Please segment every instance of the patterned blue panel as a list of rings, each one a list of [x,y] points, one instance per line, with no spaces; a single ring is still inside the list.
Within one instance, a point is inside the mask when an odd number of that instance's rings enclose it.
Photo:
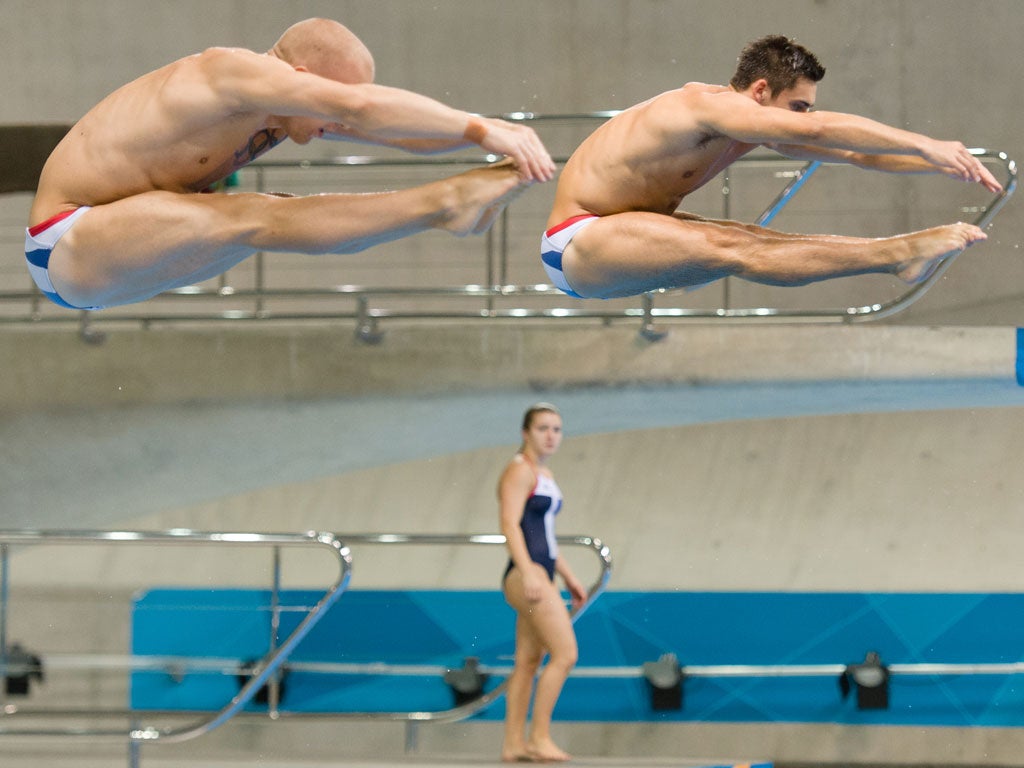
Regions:
[[[605,594],[577,624],[581,667],[636,667],[673,652],[684,665],[843,664],[860,662],[868,651],[878,651],[885,663],[1003,663],[1019,661],[1024,653],[1024,596],[1004,594],[704,593],[609,593]],[[1024,721],[1024,681],[1017,675],[893,676],[888,710],[858,711],[853,696],[841,699],[837,677],[746,678],[687,678],[684,683],[684,707],[681,711],[653,712],[647,683],[641,678],[615,679],[570,678],[559,702],[556,718],[586,721],[829,722],[867,724],[962,725],[1011,726]],[[459,667],[469,655],[490,666],[509,666],[513,649],[514,615],[497,591],[348,592],[293,653],[293,661],[411,664]],[[269,645],[269,593],[256,590],[155,590],[138,599],[133,616],[133,653],[250,659],[263,655]],[[452,706],[452,694],[440,676],[330,676],[293,670],[289,675],[282,709],[305,712],[443,710]],[[238,690],[231,675],[190,673],[181,679],[162,673],[133,674],[130,703],[137,709],[220,709]],[[283,596],[282,636],[297,625],[319,594],[290,591]],[[478,718],[503,718],[501,700]]]

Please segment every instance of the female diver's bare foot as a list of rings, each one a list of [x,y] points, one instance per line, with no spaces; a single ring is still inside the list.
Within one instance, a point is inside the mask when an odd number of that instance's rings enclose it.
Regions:
[[[533,758],[529,755],[529,749],[526,743],[521,737],[517,739],[514,734],[512,736],[503,740],[501,755],[502,762],[510,763],[521,762],[533,762]]]
[[[537,741],[531,740],[528,745],[527,749],[527,753],[531,760],[535,762],[566,762],[571,760],[573,756],[559,748],[550,738]]]
[[[509,159],[481,168],[472,170],[446,180],[452,187],[453,195],[437,226],[458,236],[481,233],[487,230],[504,207],[525,190],[529,183],[523,181],[514,163]]]
[[[501,761],[505,763],[530,763],[534,762],[534,758],[529,753],[524,750],[520,751],[507,751],[503,749],[501,755]]]
[[[893,239],[903,239],[910,248],[912,254],[910,258],[897,264],[894,271],[897,276],[908,284],[915,284],[926,280],[947,259],[957,255],[974,243],[987,239],[987,235],[977,226],[959,222],[954,224],[932,228]]]

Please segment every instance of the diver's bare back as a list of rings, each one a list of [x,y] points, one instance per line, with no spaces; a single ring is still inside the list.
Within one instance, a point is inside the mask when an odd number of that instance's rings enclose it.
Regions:
[[[231,111],[210,85],[207,67],[218,63],[214,57],[260,55],[234,49],[213,49],[172,63],[128,83],[106,97],[81,118],[53,152],[43,170],[30,216],[30,226],[63,211],[82,206],[96,206],[157,189],[183,193],[200,191],[253,159],[257,154],[273,145],[273,135],[264,129],[268,115]]]
[[[694,100],[729,91],[728,87],[695,83],[690,83],[634,106],[607,121],[580,145],[566,164],[560,176],[554,205],[547,226],[551,227],[574,215],[590,213],[602,216],[629,211],[649,211],[671,215],[686,195],[702,186],[739,157],[754,149],[754,145],[737,142],[723,135],[713,135],[704,130],[689,113],[688,106]]]

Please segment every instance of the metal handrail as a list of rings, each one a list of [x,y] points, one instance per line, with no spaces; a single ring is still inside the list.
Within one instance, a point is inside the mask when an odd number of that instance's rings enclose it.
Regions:
[[[79,323],[84,339],[99,340],[90,327],[92,321],[144,324],[204,321],[338,319],[355,320],[357,337],[365,341],[379,340],[378,323],[385,319],[600,319],[640,319],[644,335],[654,337],[653,323],[657,319],[716,321],[799,321],[817,323],[845,323],[890,317],[920,299],[948,268],[955,257],[948,259],[926,279],[892,300],[868,305],[809,309],[783,309],[768,307],[733,308],[725,301],[719,308],[654,307],[655,300],[671,293],[665,289],[641,295],[637,305],[611,311],[598,302],[581,308],[579,299],[567,306],[538,309],[518,307],[495,309],[493,300],[545,295],[561,297],[562,293],[549,284],[504,284],[508,260],[507,215],[494,227],[500,231],[487,237],[488,271],[484,284],[400,288],[363,285],[344,285],[315,289],[265,288],[262,261],[257,253],[256,288],[238,289],[223,281],[218,287],[190,286],[160,294],[175,301],[191,299],[252,299],[252,308],[206,312],[132,311],[95,315],[91,312],[43,314],[38,311],[39,293],[34,290],[0,292],[0,301],[30,301],[32,309],[28,315],[0,317],[0,323],[35,322]],[[260,160],[247,167],[257,175],[257,189],[263,189],[263,173],[269,169],[367,166],[394,167],[479,165],[496,159],[462,155],[448,158],[396,158],[365,156],[344,156],[327,159],[292,161]],[[981,208],[974,224],[987,227],[1016,189],[1017,164],[1003,152],[973,148],[970,152],[987,162],[1001,164],[1005,171],[1004,190]],[[440,296],[455,299],[486,299],[485,308],[470,310],[447,309],[442,311],[372,308],[371,300],[386,297],[427,298]],[[268,299],[343,298],[356,299],[355,309],[274,312],[266,307]],[[792,180],[755,221],[766,226],[820,167],[815,161],[790,174]],[[618,110],[573,114],[543,114],[518,112],[500,116],[506,119],[524,122],[605,120],[618,114]],[[781,156],[755,156],[740,158],[734,165],[794,163]],[[722,190],[725,201],[731,193],[731,183]],[[493,270],[492,257],[500,261],[500,268]]]
[[[277,558],[280,548],[316,545],[330,548],[339,560],[339,575],[291,634],[278,644],[272,639],[270,652],[256,664],[256,671],[229,703],[216,713],[193,724],[179,728],[130,727],[127,731],[119,730],[83,728],[20,729],[0,727],[0,736],[32,736],[127,737],[131,743],[148,742],[181,742],[206,734],[238,714],[267,682],[272,692],[275,686],[276,674],[294,649],[338,599],[347,587],[351,577],[352,558],[348,546],[332,533],[310,532],[303,534],[199,532],[188,530],[176,530],[160,532],[124,531],[0,531],[0,595],[3,599],[0,609],[0,678],[7,676],[8,664],[5,627],[9,576],[9,547],[13,545],[123,543],[165,544],[273,546],[275,554],[274,593],[279,589],[279,562]],[[134,715],[131,711],[104,712],[89,711],[88,716],[113,715],[123,717]],[[0,706],[0,721],[17,713],[17,708]],[[65,712],[30,712],[29,714],[61,715]]]
[[[716,310],[652,309],[649,317],[685,319],[778,320],[790,322],[800,320],[814,322],[852,322],[889,317],[905,309],[918,300],[938,281],[955,259],[956,255],[948,258],[923,281],[911,287],[898,297],[886,302],[868,305],[815,310],[784,310],[772,308],[745,308],[741,309],[721,308]],[[971,154],[984,160],[1001,162],[1006,173],[1002,191],[998,193],[984,206],[980,206],[978,215],[972,223],[982,229],[989,225],[1017,188],[1017,167],[1015,162],[1004,153],[980,148],[971,148]],[[814,160],[795,173],[791,181],[756,220],[757,224],[764,226],[771,222],[821,164]]]
[[[145,656],[94,655],[86,656],[50,654],[46,656],[48,669],[153,671],[198,672],[237,675],[243,670],[239,659],[229,657]],[[683,677],[706,678],[736,678],[827,677],[841,675],[849,665],[842,663],[814,664],[680,664]],[[451,670],[451,666],[436,664],[394,664],[383,662],[298,662],[284,663],[286,671],[345,676],[439,677]],[[1024,662],[909,662],[886,664],[885,669],[894,675],[917,676],[1013,675],[1024,674]],[[643,665],[585,665],[574,667],[569,673],[569,677],[585,679],[640,679],[646,676]],[[405,717],[410,713],[328,712],[321,715],[329,717],[370,718],[380,715],[387,719],[442,719],[435,717]],[[508,676],[514,668],[508,665],[479,663],[476,668],[483,675]],[[297,716],[320,716],[321,713],[300,712]],[[23,671],[13,664],[10,671],[17,674]],[[446,710],[428,715],[445,714],[456,710]],[[486,706],[473,707],[470,715]],[[500,694],[487,701],[493,702]]]
[[[1002,192],[998,193],[989,204],[983,207],[973,223],[980,228],[986,228],[1006,203],[1016,189],[1017,183],[1017,164],[1003,152],[991,152],[984,149],[976,148],[970,150],[973,155],[987,159],[997,159],[1004,163],[1006,174]],[[955,256],[946,260],[925,280],[915,286],[900,298],[881,305],[873,305],[869,307],[851,308],[853,312],[861,317],[870,315],[875,318],[883,318],[898,313],[917,300],[945,273],[956,257]]]
[[[841,675],[847,671],[849,664],[832,663],[828,664],[747,664],[693,665],[681,664],[680,671],[684,677],[703,678],[735,678],[832,677]],[[960,663],[925,662],[884,664],[885,668],[891,675],[913,676],[1015,675],[1024,673],[1024,662]],[[644,666],[593,666],[575,667],[569,675],[577,678],[617,679],[645,678]],[[507,668],[480,664],[479,669],[481,673],[502,674]]]
[[[56,661],[58,667],[80,669],[173,670],[177,672],[201,671],[239,674],[241,660],[230,658],[201,658],[170,656],[123,656],[106,654],[85,656],[66,655],[46,657]],[[505,536],[498,534],[446,535],[422,534],[344,534],[345,545],[505,545]],[[482,697],[459,707],[437,712],[342,712],[329,715],[346,718],[431,721],[449,721],[463,719],[484,708],[499,697],[505,690],[504,683]],[[599,559],[601,571],[588,592],[588,597],[584,604],[569,611],[574,623],[605,590],[612,574],[610,549],[599,539],[587,536],[556,536],[560,546],[581,546],[592,550]],[[442,673],[448,669],[435,665],[399,665],[383,663],[363,664],[338,664],[327,662],[289,662],[284,665],[288,670],[326,671],[351,670],[365,673],[398,675]],[[274,719],[285,713],[279,712],[276,702],[270,701],[268,713]],[[308,713],[296,713],[303,717]]]
[[[346,712],[333,715],[345,718],[417,722],[452,722],[465,719],[484,709],[504,694],[508,683],[507,678],[493,689],[465,704],[441,711],[383,712]],[[416,544],[453,545],[466,544],[505,545],[505,535],[497,534],[469,535],[464,537],[427,535],[385,534],[355,534],[346,536],[346,540],[355,543],[388,545],[395,544]],[[582,546],[591,549],[600,560],[601,568],[600,574],[588,591],[587,601],[569,613],[574,624],[606,588],[611,576],[612,563],[610,550],[600,539],[587,536],[556,536],[559,545]]]
[[[183,741],[206,733],[233,716],[256,716],[313,718],[327,716],[337,718],[418,722],[450,722],[464,719],[485,708],[504,693],[507,681],[469,703],[443,711],[311,713],[281,712],[275,695],[276,679],[270,677],[282,669],[303,669],[323,666],[304,662],[287,663],[283,653],[290,652],[312,627],[308,617],[272,656],[261,661],[260,671],[239,692],[229,705],[208,720],[189,728],[169,732],[148,728],[133,729],[127,736],[133,741]],[[283,534],[197,534],[193,532],[142,533],[138,532],[67,532],[0,531],[0,568],[5,567],[4,548],[7,544],[97,541],[196,541],[196,537],[214,536],[220,542],[289,543],[293,537]],[[105,654],[101,655],[69,655],[52,657],[60,668],[84,670],[127,670],[220,671],[230,675],[241,672],[239,659],[212,658],[125,656]],[[344,546],[330,534],[310,534],[298,537],[305,543],[312,536],[327,536],[344,548],[346,556],[345,586],[351,564],[350,545],[505,545],[505,537],[500,534],[449,535],[385,533],[344,534]],[[605,590],[611,575],[611,550],[598,538],[587,536],[556,536],[561,546],[579,546],[590,549],[600,560],[600,573],[588,591],[588,599],[570,612],[575,622]],[[0,727],[0,735],[32,735],[125,736],[121,731],[42,730],[17,731]],[[266,714],[239,711],[269,679],[270,698]],[[128,717],[138,714],[133,710],[92,710],[85,714],[94,717]],[[401,669],[400,665],[372,665],[377,673]],[[7,668],[6,660],[0,655],[0,679]],[[25,715],[49,715],[63,713],[24,711]],[[159,712],[163,715],[197,714],[178,712]],[[3,627],[3,611],[0,603],[0,632]],[[340,591],[332,597],[331,604],[340,596]],[[318,617],[328,605],[317,610]],[[83,714],[68,711],[62,714]],[[302,630],[302,637],[295,637]]]

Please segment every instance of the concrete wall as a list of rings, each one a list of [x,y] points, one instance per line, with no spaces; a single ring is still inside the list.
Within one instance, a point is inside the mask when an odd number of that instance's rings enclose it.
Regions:
[[[613,589],[1014,590],[1021,588],[1016,556],[1024,542],[1018,511],[1024,492],[1018,468],[1024,390],[1014,382],[1015,332],[1005,328],[931,329],[901,326],[676,329],[661,343],[642,342],[632,329],[492,326],[392,329],[379,348],[349,346],[349,330],[296,328],[287,334],[238,330],[117,333],[97,348],[47,329],[2,334],[6,360],[18,361],[19,391],[32,390],[32,398],[0,419],[0,518],[2,526],[448,532],[495,531],[494,482],[516,444],[519,412],[536,398],[555,400],[564,410],[569,436],[553,465],[568,498],[561,531],[599,535],[614,548]],[[269,584],[267,558],[195,551],[183,559],[149,550],[43,547],[14,553],[11,636],[40,652],[125,652],[128,632],[117,624],[132,591],[151,584]],[[580,755],[702,755],[851,764],[882,761],[1001,765],[1014,761],[1019,737],[1009,729],[886,729],[791,726],[684,726],[677,728],[560,725],[561,738]],[[187,747],[146,750],[154,756],[201,760],[300,754],[313,761],[336,749],[349,757],[399,751],[401,728],[326,725],[240,724]],[[355,548],[358,586],[494,587],[503,562],[499,550]],[[469,724],[426,729],[423,745],[426,754],[489,754],[498,735],[493,727]],[[116,701],[120,689],[100,674],[63,689],[52,674],[42,703]],[[328,559],[287,555],[285,585],[324,585],[332,577]],[[235,378],[244,359],[259,360],[273,376],[252,375]],[[567,550],[581,576],[594,575],[592,555]],[[359,393],[369,379],[384,393]],[[210,381],[204,397],[193,382]]]
[[[751,0],[716,2],[675,2],[663,0],[616,0],[612,2],[521,0],[442,1],[426,4],[410,0],[383,0],[371,4],[350,0],[183,0],[173,6],[116,0],[73,6],[57,0],[8,0],[2,36],[4,70],[19,73],[3,82],[0,121],[63,121],[76,118],[99,97],[132,76],[209,45],[236,45],[265,50],[289,22],[313,15],[331,16],[351,26],[377,55],[378,81],[416,90],[457,105],[482,111],[530,110],[549,113],[621,107],[691,79],[716,82],[729,78],[737,50],[749,39],[771,31],[792,35],[814,49],[829,69],[821,107],[855,109],[893,123],[913,122],[978,142],[1016,139],[1012,127],[1019,119],[1012,97],[1001,85],[1010,82],[1021,53],[1013,46],[1017,8],[1013,0],[993,0],[976,9],[953,1],[877,0],[783,0],[767,5]]]
[[[622,325],[391,327],[379,348],[357,346],[347,325],[199,329],[111,330],[105,345],[85,346],[68,328],[0,328],[0,526],[383,530],[475,532],[494,529],[493,483],[515,443],[518,414],[534,399],[552,399],[564,407],[570,436],[554,466],[570,500],[561,530],[599,534],[615,548],[617,587],[667,589],[1020,589],[1015,556],[1024,542],[1017,514],[1024,490],[1017,467],[1023,399],[1013,380],[1024,224],[1015,200],[1000,217],[985,250],[972,252],[897,325],[850,328],[673,328],[667,341],[650,344]],[[1018,3],[798,0],[779,2],[402,1],[352,2],[77,2],[7,0],[1,41],[0,122],[70,121],[127,78],[209,44],[267,47],[290,20],[321,13],[347,21],[377,53],[379,78],[479,112],[572,112],[625,106],[687,79],[724,81],[743,42],[771,30],[794,35],[817,51],[829,68],[819,104],[1024,156],[1016,75],[1023,67]],[[575,751],[634,754],[639,749],[799,760],[1009,763],[1020,753],[1017,732],[883,732],[842,729],[701,729],[573,730]],[[99,589],[98,604],[128,596],[141,572],[166,583],[181,569],[135,555],[46,556],[43,550],[14,558],[22,604],[53,602],[84,640],[103,642],[89,602],[65,585]],[[501,558],[446,552],[360,562],[360,584],[492,585]],[[885,202],[887,228],[920,226],[947,215],[927,201],[902,198],[900,187],[856,185],[828,201],[852,229],[880,220],[862,201]],[[438,736],[437,749],[494,743],[469,727]],[[0,224],[16,244],[26,200],[0,203]],[[195,560],[191,578],[220,583],[237,563]],[[0,258],[0,287],[24,284],[17,249]],[[19,628],[21,638],[46,637],[45,616],[33,611]],[[801,230],[823,220],[813,200],[796,220]],[[311,582],[322,574],[295,562],[297,579]],[[280,743],[315,752],[301,734]],[[271,738],[242,730],[238,742]],[[87,606],[79,621],[69,605]],[[973,328],[927,328],[964,322]]]

